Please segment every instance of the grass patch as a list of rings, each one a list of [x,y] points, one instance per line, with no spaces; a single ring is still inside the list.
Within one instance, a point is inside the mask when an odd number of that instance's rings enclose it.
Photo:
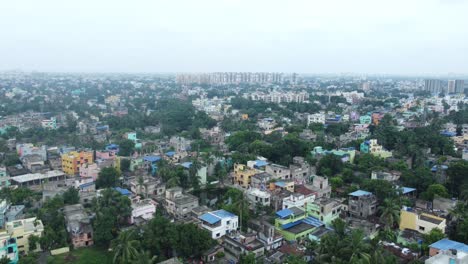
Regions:
[[[98,248],[94,247],[90,247],[88,248],[81,248],[70,252],[55,256],[49,256],[47,260],[47,264],[63,264],[67,263],[86,264],[112,264],[112,254],[103,249]]]

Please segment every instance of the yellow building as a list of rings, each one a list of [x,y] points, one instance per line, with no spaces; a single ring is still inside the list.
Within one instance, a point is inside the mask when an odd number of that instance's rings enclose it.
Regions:
[[[32,235],[39,237],[41,237],[44,230],[43,222],[35,217],[34,217],[32,218],[22,219],[9,222],[6,223],[6,228],[7,232],[11,237],[16,239],[18,248],[20,255],[29,253],[29,242],[28,238]],[[36,251],[40,251],[40,247],[38,243]]]
[[[62,158],[62,169],[66,174],[70,175],[74,175],[78,173],[79,171],[79,167],[84,164],[88,163],[89,164],[93,163],[94,157],[94,153],[91,151],[83,151],[79,152],[75,151],[73,151],[62,155],[61,160]]]
[[[242,164],[234,164],[234,173],[235,183],[245,188],[249,187],[251,183],[251,177],[260,172],[259,170],[251,168],[246,165]]]
[[[418,212],[417,210],[411,208],[405,207],[400,211],[400,224],[399,226],[400,230],[409,229],[417,231],[421,233],[425,234],[429,233],[432,229],[437,228],[445,232],[446,224],[446,219],[437,216],[422,212]]]

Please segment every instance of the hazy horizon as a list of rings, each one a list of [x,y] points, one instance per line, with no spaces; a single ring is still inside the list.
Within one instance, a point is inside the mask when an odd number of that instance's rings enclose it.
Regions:
[[[386,75],[425,76],[468,75],[468,1],[457,0],[373,1],[369,0],[353,1],[340,0],[322,1],[215,1],[107,1],[78,1],[73,3],[55,0],[38,1],[10,1],[0,4],[0,27],[2,34],[0,45],[0,71],[19,69],[25,71],[94,73],[167,73],[190,72],[293,72],[309,74],[337,74],[344,73]]]

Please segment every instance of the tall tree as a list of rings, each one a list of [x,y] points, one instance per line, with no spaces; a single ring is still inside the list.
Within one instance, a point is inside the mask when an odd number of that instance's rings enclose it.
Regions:
[[[139,242],[136,237],[134,230],[129,230],[127,231],[122,231],[116,239],[112,241],[112,251],[114,252],[113,261],[114,264],[120,264],[133,263],[137,259],[139,246]]]

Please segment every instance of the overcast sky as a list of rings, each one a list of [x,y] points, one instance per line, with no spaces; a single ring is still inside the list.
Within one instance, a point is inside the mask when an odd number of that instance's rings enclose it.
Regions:
[[[220,71],[267,71],[313,73],[338,73],[343,72],[405,74],[425,74],[468,73],[468,1],[462,0],[297,0],[192,0],[188,1],[170,0],[29,0],[5,0],[0,2],[0,70],[20,69],[28,71],[121,72],[197,72]]]

